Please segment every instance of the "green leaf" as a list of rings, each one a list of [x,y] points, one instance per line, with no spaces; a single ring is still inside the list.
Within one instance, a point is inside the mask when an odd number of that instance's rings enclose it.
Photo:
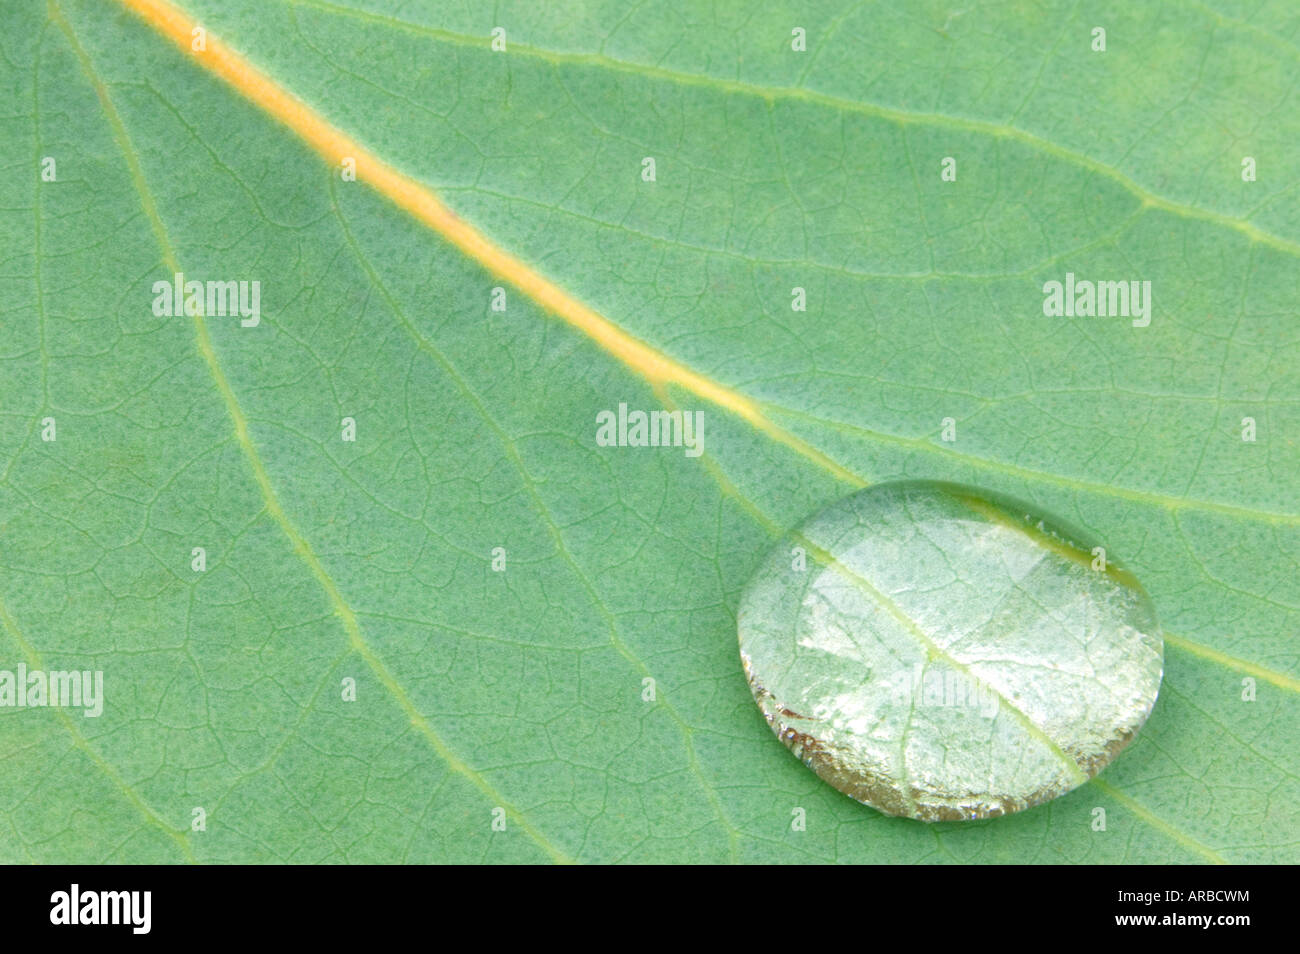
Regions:
[[[770,551],[742,595],[737,616],[743,666],[756,702],[774,733],[817,774],[845,794],[889,814],[928,821],[990,818],[1021,811],[1069,792],[1099,773],[1130,742],[1152,711],[1162,679],[1163,647],[1151,603],[1136,580],[1079,533],[1017,501],[992,498],[956,484],[902,480],[870,487],[835,502],[793,531]]]
[[[1264,862],[1298,860],[1300,457],[1300,238],[1297,14],[1284,6],[1206,3],[998,6],[847,4],[462,4],[308,0],[188,0],[179,21],[100,0],[21,0],[0,10],[4,158],[0,399],[0,669],[103,671],[105,708],[0,707],[0,861],[412,861]],[[738,595],[775,537],[855,487],[902,476],[966,482],[1025,499],[1105,542],[1149,590],[1166,630],[1165,678],[1155,710],[1135,742],[1100,777],[1059,799],[1003,819],[931,825],[877,814],[822,783],[773,738],[749,695],[735,643]],[[598,444],[597,415],[620,408],[700,412],[703,451]],[[1150,281],[1150,321],[1044,315],[1045,282]],[[260,281],[260,323],[246,328],[237,315],[156,315],[154,282]],[[272,83],[232,89],[225,48],[253,62]],[[179,49],[189,17],[208,30],[206,50]],[[342,177],[343,141],[359,150],[357,182]]]

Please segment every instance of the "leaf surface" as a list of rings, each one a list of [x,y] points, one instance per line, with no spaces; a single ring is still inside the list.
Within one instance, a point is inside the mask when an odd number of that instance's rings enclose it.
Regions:
[[[236,90],[212,57],[177,49],[157,4],[142,17],[106,0],[17,1],[0,11],[5,155],[0,388],[0,668],[103,669],[106,701],[99,719],[71,709],[0,709],[0,857],[8,861],[565,861],[1114,862],[1297,861],[1300,425],[1298,16],[1284,4],[1003,5],[775,4],[501,4],[190,0],[181,14],[266,76],[267,86]],[[876,814],[823,785],[773,739],[750,697],[737,655],[735,610],[740,591],[776,535],[857,486],[905,476],[967,482],[1029,500],[1103,540],[1148,589],[1169,633],[1161,698],[1139,738],[1102,776],[1061,799],[1002,820],[928,825]],[[619,406],[702,410],[705,453],[597,446],[595,415]],[[262,321],[154,316],[152,284],[179,271],[194,279],[261,280]],[[1079,279],[1152,282],[1152,321],[1044,316],[1043,283]],[[398,177],[346,182],[328,130]],[[807,29],[808,51],[791,50],[791,28]],[[1241,181],[1244,156],[1257,159],[1258,181]],[[1096,25],[1107,28],[1107,52],[1089,48]]]

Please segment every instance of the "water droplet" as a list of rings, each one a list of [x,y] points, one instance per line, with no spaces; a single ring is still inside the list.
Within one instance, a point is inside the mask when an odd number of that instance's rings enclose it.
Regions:
[[[821,778],[851,797],[887,813],[929,821],[987,818],[1025,809],[1073,790],[1107,765],[1141,728],[1155,701],[1162,677],[1163,642],[1151,602],[1138,582],[1112,556],[1082,534],[1018,501],[955,484],[910,481],[871,486],[836,502],[791,533],[767,555],[742,595],[738,619],[742,661],[756,701],[776,735]],[[806,564],[789,559],[796,546],[807,552]]]

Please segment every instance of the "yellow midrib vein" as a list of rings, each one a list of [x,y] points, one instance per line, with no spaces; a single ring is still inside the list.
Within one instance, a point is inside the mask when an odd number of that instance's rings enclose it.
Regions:
[[[844,481],[861,487],[864,482],[815,447],[769,420],[756,402],[691,369],[636,338],[494,243],[448,208],[425,185],[389,165],[330,123],[211,33],[206,34],[204,52],[191,50],[192,35],[198,24],[165,0],[118,0],[209,71],[217,75],[295,133],[336,168],[346,159],[354,161],[356,177],[411,216],[435,231],[491,273],[510,283],[547,311],[576,328],[654,385],[669,384],[683,388],[739,417],[773,439],[813,460]]]
[[[1158,209],[1184,219],[1207,222],[1237,232],[1250,240],[1288,254],[1300,256],[1300,242],[1271,233],[1244,219],[1170,199],[1150,191],[1115,167],[1011,124],[988,120],[913,111],[821,92],[801,86],[771,86],[615,58],[606,54],[558,51],[511,41],[510,52],[556,65],[587,66],[677,85],[758,98],[770,102],[779,100],[806,103],[845,113],[883,120],[902,126],[914,125],[956,130],[1012,141],[1108,179],[1137,199],[1143,208]],[[450,45],[488,49],[490,37],[468,35],[362,9],[354,9],[324,0],[281,0],[289,4],[340,17],[386,26]]]
[[[550,843],[532,824],[483,777],[448,747],[365,639],[356,616],[309,543],[285,513],[249,433],[246,418],[219,363],[202,314],[194,315],[198,348],[215,381],[233,425],[237,439],[261,493],[266,510],[290,542],[296,555],[304,562],[325,593],[333,611],[342,624],[351,648],[362,658],[406,716],[451,771],[463,777],[512,820],[556,863],[573,863],[573,859]],[[174,272],[182,272],[164,224],[149,189],[127,131],[109,95],[56,0],[49,0],[51,15],[65,33],[85,75],[94,88],[113,135],[120,148],[144,210],[167,266]]]
[[[666,384],[680,387],[738,416],[772,439],[818,464],[838,479],[858,488],[868,483],[812,445],[769,419],[758,402],[714,381],[649,346],[550,281],[521,260],[503,250],[453,212],[424,185],[379,159],[209,32],[202,53],[190,49],[196,22],[166,0],[117,0],[203,67],[219,77],[292,131],[336,168],[346,159],[354,160],[357,177],[412,217],[434,230],[487,270],[517,288],[544,309],[582,332],[661,391]],[[1252,225],[1198,209],[1186,208],[1151,194],[1125,179],[1123,183],[1146,204],[1189,217],[1218,222],[1262,243],[1300,254],[1300,246],[1262,232]],[[1029,140],[1055,155],[1066,151],[1019,131],[970,122],[971,129]],[[1117,181],[1123,179],[1115,171],[1083,156],[1087,166]],[[880,108],[877,113],[901,122],[918,121],[916,116]],[[1201,655],[1226,665],[1241,661],[1210,652]],[[333,583],[332,598],[346,606]],[[1279,686],[1290,678],[1273,674]],[[816,100],[816,93],[800,97]],[[1249,664],[1261,674],[1268,671]],[[1198,645],[1185,641],[1184,648]]]
[[[407,213],[442,236],[489,271],[518,288],[545,309],[587,335],[662,392],[665,384],[681,387],[735,414],[774,440],[817,464],[842,482],[861,488],[868,482],[768,417],[763,405],[703,375],[654,349],[571,295],[513,255],[501,249],[449,209],[427,186],[388,165],[333,125],[212,34],[207,32],[205,52],[192,51],[191,42],[197,22],[165,0],[118,0],[203,67],[217,75],[296,134],[336,167],[346,158],[354,159],[358,178]],[[1225,656],[1205,647],[1197,655],[1240,669],[1247,666],[1277,686],[1300,691],[1300,680]],[[1138,492],[1124,495],[1148,502],[1164,500],[1158,495]],[[1240,508],[1214,504],[1213,509],[1229,510],[1241,516]],[[1300,516],[1268,514],[1272,517],[1300,522]],[[1182,648],[1190,650],[1199,645],[1183,639]]]
[[[357,241],[341,210],[332,177],[330,183],[331,205],[342,232],[357,261],[416,346],[437,362],[495,437],[520,479],[560,557],[596,607],[608,631],[611,646],[644,677],[652,676],[651,670],[622,638],[615,615],[603,601],[592,581],[571,553],[560,526],[546,505],[532,475],[528,472],[521,454],[502,426],[490,413],[480,397],[446,356],[423,336],[385,284]],[[680,731],[690,767],[727,834],[732,861],[736,861],[739,832],[733,827],[715,788],[708,781],[699,760],[689,723],[668,699],[661,697],[658,702]]]

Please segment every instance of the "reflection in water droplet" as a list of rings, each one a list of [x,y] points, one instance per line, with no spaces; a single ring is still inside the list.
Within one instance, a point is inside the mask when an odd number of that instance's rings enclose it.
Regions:
[[[954,484],[912,481],[873,486],[834,503],[783,539],[765,558],[740,599],[739,630],[742,661],[757,703],[777,736],[824,780],[855,799],[887,813],[929,821],[986,818],[1026,809],[1072,790],[1105,767],[1141,727],[1154,704],[1162,677],[1163,643],[1151,602],[1139,584],[1110,555],[1077,532],[1017,501]]]

